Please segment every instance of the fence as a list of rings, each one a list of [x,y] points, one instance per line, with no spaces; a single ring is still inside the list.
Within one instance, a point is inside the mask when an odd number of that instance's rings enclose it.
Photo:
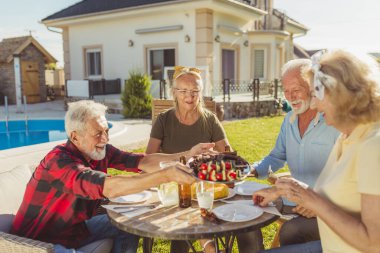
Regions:
[[[116,94],[120,94],[121,92],[121,79],[108,80],[102,79],[100,80],[90,80],[89,82],[89,86],[90,96],[92,97],[95,95],[101,95]]]
[[[260,95],[266,95],[273,96],[274,100],[280,97],[283,97],[283,93],[282,86],[280,80],[276,79],[272,81],[261,81],[258,79],[254,79],[250,81],[237,80],[227,79],[222,80],[224,81],[214,82],[217,84],[212,87],[212,97],[223,96],[223,101],[230,101],[231,95],[246,94],[252,94],[253,101],[260,101]],[[159,99],[167,99],[167,80],[160,80],[159,85]]]
[[[250,81],[235,80],[229,79],[225,79],[222,81],[217,83],[213,88],[213,97],[218,96],[223,96],[223,101],[230,101],[231,95],[244,94],[252,94],[253,101],[259,101],[261,95],[267,95],[272,96],[276,99],[282,95],[282,87],[278,79],[271,81],[261,81],[258,79],[254,79]]]
[[[66,97],[81,97],[92,98],[96,95],[121,94],[121,80],[117,79],[109,80],[102,79],[100,80],[68,80],[66,87],[67,88],[66,93]]]

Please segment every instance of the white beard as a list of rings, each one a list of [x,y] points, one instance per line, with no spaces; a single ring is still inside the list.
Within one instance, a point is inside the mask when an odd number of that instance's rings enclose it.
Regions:
[[[312,99],[309,99],[305,100],[297,100],[292,102],[291,105],[295,114],[299,115],[300,114],[304,113],[306,111],[310,108],[311,100]],[[301,107],[296,109],[292,106],[292,104],[295,103],[299,103],[299,102],[301,103]]]
[[[96,148],[92,151],[88,153],[87,152],[87,156],[88,156],[93,160],[101,160],[105,158],[106,152],[106,148],[104,147],[105,148],[101,151],[99,153],[96,149]]]

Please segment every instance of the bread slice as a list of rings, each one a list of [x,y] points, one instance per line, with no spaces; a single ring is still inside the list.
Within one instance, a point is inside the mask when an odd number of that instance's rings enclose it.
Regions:
[[[227,197],[229,193],[228,186],[225,184],[219,183],[215,183],[214,186],[214,199],[219,199]],[[192,199],[196,199],[196,183],[193,183],[191,187],[192,197]]]

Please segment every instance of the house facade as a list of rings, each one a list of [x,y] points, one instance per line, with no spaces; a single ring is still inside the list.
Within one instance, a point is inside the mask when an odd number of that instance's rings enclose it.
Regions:
[[[293,58],[293,37],[306,34],[307,28],[273,8],[272,0],[241,1],[227,0],[156,0],[127,1],[110,0],[93,0],[80,2],[41,20],[47,27],[62,28],[66,80],[99,79],[127,79],[130,70],[139,70],[152,76],[153,84],[153,95],[157,96],[158,84],[160,80],[167,78],[165,71],[176,65],[197,66],[205,69],[205,96],[212,96],[224,80],[229,79],[236,83],[247,82],[255,78],[270,80],[280,77],[280,67],[288,60]]]
[[[46,101],[45,68],[45,65],[49,63],[55,63],[58,61],[31,36],[20,37],[3,39],[0,43],[0,102],[3,104],[4,97],[7,96],[9,104],[16,104],[20,106],[23,96],[26,96],[27,103],[36,103]]]

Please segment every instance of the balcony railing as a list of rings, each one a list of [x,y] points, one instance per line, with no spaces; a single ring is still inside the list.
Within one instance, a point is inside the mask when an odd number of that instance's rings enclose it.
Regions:
[[[257,100],[258,101],[260,100],[260,96],[273,96],[274,99],[276,99],[283,96],[282,86],[280,80],[276,79],[272,81],[266,80],[265,81],[257,79],[251,80],[250,81],[240,80],[225,79],[222,81],[213,82],[215,83],[212,87],[211,95],[212,97],[223,96],[224,101],[228,100],[229,102],[231,99],[231,95],[248,94],[252,94],[253,101]],[[166,95],[167,93],[168,85],[165,80],[161,80],[159,84],[159,99],[167,99]]]
[[[91,98],[95,95],[101,95],[116,94],[120,94],[121,92],[121,81],[120,79],[116,79],[110,80],[100,79],[102,80],[89,80],[89,91]]]
[[[258,79],[248,81],[240,80],[224,79],[223,81],[215,82],[212,93],[213,97],[222,95],[224,101],[230,101],[231,95],[251,93],[253,100],[259,100],[260,95],[268,95],[272,96],[276,99],[281,95],[282,91],[282,87],[278,79],[271,81],[261,81]]]
[[[121,80],[117,79],[109,80],[102,79],[100,80],[67,80],[66,87],[66,97],[74,97],[93,98],[97,95],[120,94],[121,92]]]

